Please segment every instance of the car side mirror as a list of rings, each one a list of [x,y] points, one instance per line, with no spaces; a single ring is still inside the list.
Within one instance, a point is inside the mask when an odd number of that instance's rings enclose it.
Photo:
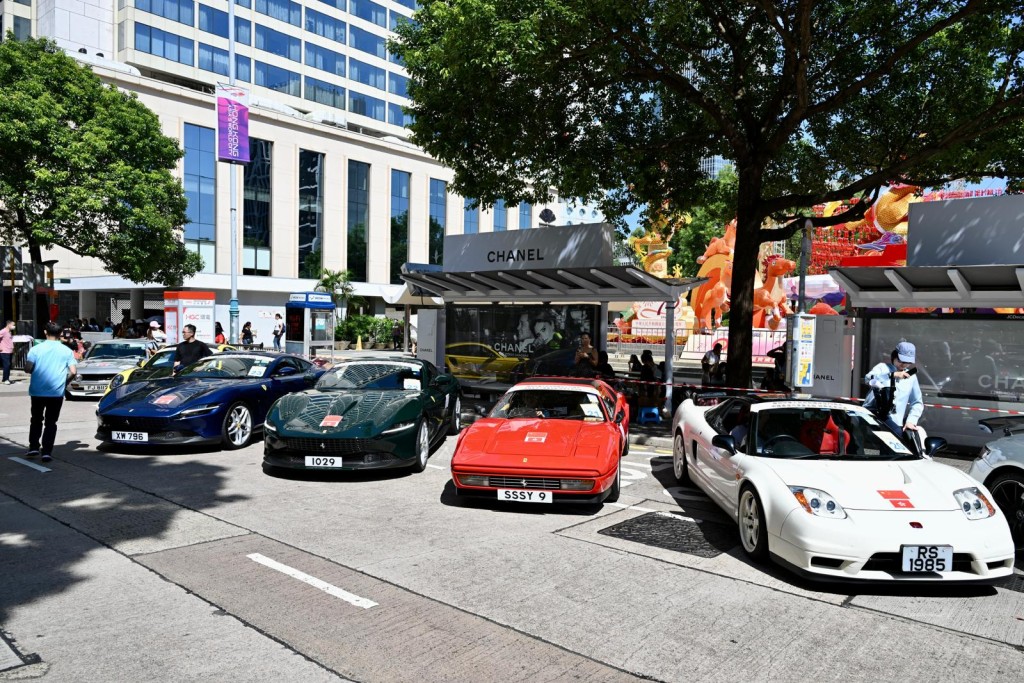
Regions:
[[[294,375],[298,373],[298,369],[290,366],[281,367],[276,373],[274,377],[285,377]]]
[[[733,437],[729,435],[715,435],[712,439],[712,446],[726,450],[734,455],[736,452],[736,446]]]
[[[926,437],[924,444],[924,450],[926,455],[931,456],[938,451],[946,447],[947,441],[941,437],[936,437]]]
[[[625,411],[621,410],[615,415],[614,421],[615,419],[615,422],[620,424],[624,421],[625,417]]]
[[[136,367],[141,367],[145,361],[146,360],[141,358],[137,360]]]
[[[312,372],[308,372],[304,374],[304,382],[306,385],[311,387],[315,385],[318,379],[318,375]]]

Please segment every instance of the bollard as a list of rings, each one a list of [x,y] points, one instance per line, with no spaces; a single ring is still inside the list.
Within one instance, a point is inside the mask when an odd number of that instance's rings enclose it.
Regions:
[[[359,351],[363,351],[361,340],[361,335],[358,335],[355,350]]]

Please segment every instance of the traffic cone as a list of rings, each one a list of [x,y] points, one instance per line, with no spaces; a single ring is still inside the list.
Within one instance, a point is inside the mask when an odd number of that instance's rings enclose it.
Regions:
[[[363,351],[361,340],[361,335],[357,335],[357,341],[356,345],[355,350],[359,351]]]

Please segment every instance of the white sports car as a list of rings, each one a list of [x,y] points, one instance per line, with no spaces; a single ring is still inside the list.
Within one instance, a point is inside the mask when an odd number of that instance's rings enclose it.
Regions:
[[[698,405],[690,398],[681,404],[673,417],[673,472],[680,482],[692,481],[738,522],[743,550],[753,559],[761,560],[769,556],[807,576],[824,580],[990,581],[1013,573],[1014,547],[1004,515],[992,504],[990,492],[959,470],[936,462],[928,456],[946,443],[938,437],[925,438],[925,455],[917,455],[861,405],[839,401],[747,396],[722,397],[716,406]]]
[[[1014,543],[1018,551],[1024,550],[1024,416],[1000,416],[979,421],[982,427],[987,432],[1001,432],[1003,436],[988,443],[982,450],[979,458],[973,462],[969,474],[990,489],[993,501],[1006,517],[1009,523]]]

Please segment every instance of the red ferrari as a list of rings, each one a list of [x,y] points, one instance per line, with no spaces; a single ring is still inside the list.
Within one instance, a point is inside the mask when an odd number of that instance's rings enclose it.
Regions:
[[[460,434],[452,460],[452,477],[459,495],[527,503],[575,503],[593,504],[618,500],[621,483],[619,461],[628,451],[629,408],[625,398],[600,379],[532,378],[516,385],[500,398],[488,416],[473,423]]]

